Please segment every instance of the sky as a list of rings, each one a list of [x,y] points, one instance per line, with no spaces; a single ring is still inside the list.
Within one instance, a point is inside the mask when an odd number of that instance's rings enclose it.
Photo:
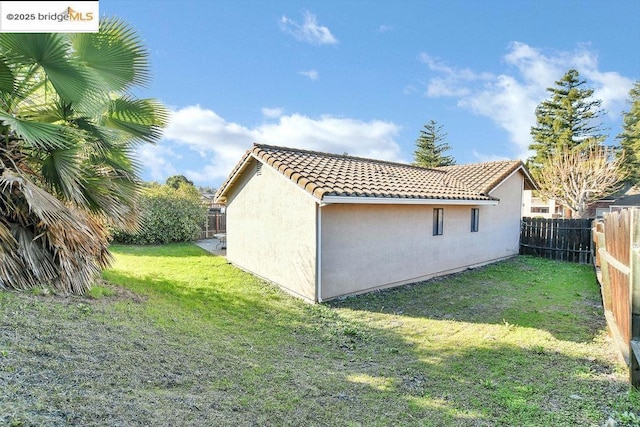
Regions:
[[[199,186],[219,187],[246,150],[259,143],[410,163],[421,128],[432,119],[440,125],[458,165],[504,159],[527,159],[536,106],[551,95],[547,90],[571,68],[577,69],[606,112],[600,120],[609,135],[607,144],[616,144],[615,136],[621,132],[622,113],[629,110],[628,95],[633,83],[640,79],[640,1],[634,0],[375,0],[272,1],[268,0],[99,0],[100,15],[121,17],[136,31],[149,51],[152,74],[151,84],[133,91],[137,97],[158,99],[172,112],[161,142],[140,147],[137,153],[144,181],[164,182],[171,175],[184,175]]]

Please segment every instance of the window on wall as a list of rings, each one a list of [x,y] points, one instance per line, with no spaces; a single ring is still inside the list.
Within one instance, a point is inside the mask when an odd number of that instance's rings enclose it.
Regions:
[[[471,232],[478,232],[479,228],[479,208],[472,208],[471,211]]]
[[[442,208],[434,208],[433,217],[433,235],[442,235],[443,233],[443,223],[444,209]]]
[[[549,207],[531,207],[531,212],[534,213],[549,213]]]

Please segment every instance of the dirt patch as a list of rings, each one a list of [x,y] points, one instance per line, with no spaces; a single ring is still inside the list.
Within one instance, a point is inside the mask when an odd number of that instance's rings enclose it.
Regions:
[[[143,303],[147,300],[147,296],[137,294],[128,289],[118,285],[116,285],[102,279],[99,279],[95,284],[107,289],[112,292],[112,294],[106,295],[101,295],[98,299],[90,296],[83,296],[82,298],[88,302],[93,304],[106,303],[110,303],[120,301],[128,301],[136,303]]]
[[[91,295],[91,290],[84,295],[62,294],[52,293],[48,288],[35,289],[30,292],[21,292],[22,297],[32,297],[37,299],[52,300],[58,303],[74,304],[83,303],[94,305],[103,304],[110,304],[116,302],[123,302],[143,303],[147,300],[147,296],[137,294],[128,289],[101,279],[97,279],[92,289],[101,288],[106,290],[95,295]]]

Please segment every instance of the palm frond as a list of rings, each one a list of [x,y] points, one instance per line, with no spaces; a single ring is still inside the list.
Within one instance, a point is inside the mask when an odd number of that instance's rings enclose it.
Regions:
[[[74,146],[64,149],[54,150],[47,153],[42,160],[40,172],[45,181],[54,189],[56,193],[61,194],[65,200],[71,201],[79,205],[86,203],[86,198],[84,197],[80,163],[78,156],[79,147]]]
[[[148,54],[139,38],[128,25],[115,18],[101,20],[99,34],[39,34],[5,33],[0,36],[0,287],[23,289],[39,285],[48,285],[62,292],[84,293],[99,270],[109,264],[107,224],[130,230],[136,229],[138,222],[138,201],[140,189],[140,165],[132,152],[139,142],[158,142],[168,121],[169,113],[159,102],[149,99],[138,100],[126,92],[134,86],[147,83],[149,78]]]
[[[35,280],[41,283],[49,283],[58,277],[58,269],[54,259],[53,253],[47,250],[36,238],[32,230],[17,223],[12,225],[11,231],[17,243],[17,254],[21,259],[24,270],[29,272]]]
[[[0,281],[4,285],[18,289],[25,289],[37,283],[50,286],[64,293],[82,293],[88,289],[98,273],[110,263],[111,258],[108,252],[107,232],[97,220],[88,214],[62,202],[39,187],[27,178],[6,169],[0,176],[0,202],[10,208],[2,221],[10,223],[10,231],[15,243],[13,250],[0,254],[9,261],[13,260],[11,271],[0,269]],[[4,232],[2,243],[2,250],[7,246],[4,241],[11,243]],[[21,266],[22,270],[16,275],[16,266]]]
[[[12,71],[10,67],[4,59],[0,59],[0,93],[7,93],[11,94],[14,90],[14,76]]]
[[[4,221],[0,220],[0,288],[7,289],[28,289],[36,285],[36,283],[32,276],[24,274],[24,265],[17,251],[18,247],[18,243]]]
[[[162,136],[162,129],[166,126],[169,116],[169,112],[159,103],[155,100],[151,99],[132,99],[129,97],[122,97],[112,101],[107,116],[104,121],[105,126],[123,131],[132,138],[133,141],[139,141],[153,143],[157,142]]]
[[[38,65],[44,70],[47,78],[61,97],[70,102],[80,102],[91,92],[87,75],[78,64],[70,59],[69,54],[71,46],[67,38],[59,33],[4,33],[0,39],[0,48],[6,57],[22,64]]]
[[[23,140],[27,147],[34,149],[49,150],[63,149],[69,147],[69,140],[78,135],[76,131],[66,126],[36,121],[22,119],[14,116],[0,109],[0,123],[9,127],[14,134],[15,138]]]
[[[141,185],[136,172],[131,170],[129,166],[115,160],[111,156],[99,160],[95,159],[85,166],[83,173],[84,185],[84,195],[87,201],[86,206],[93,212],[110,218],[113,223],[128,228],[137,227],[137,202],[140,191]]]
[[[148,59],[148,54],[139,37],[128,24],[116,18],[107,18],[100,21],[100,31],[96,33],[78,33],[71,36],[71,41],[77,55],[98,78],[107,85],[110,91],[121,92],[137,85],[145,85],[149,82],[150,70]]]
[[[124,139],[121,134],[121,132],[115,129],[111,129],[97,124],[95,120],[87,117],[79,117],[72,120],[73,125],[86,134],[86,145],[85,149],[89,152],[101,155],[105,155],[113,148],[119,146],[119,141]]]

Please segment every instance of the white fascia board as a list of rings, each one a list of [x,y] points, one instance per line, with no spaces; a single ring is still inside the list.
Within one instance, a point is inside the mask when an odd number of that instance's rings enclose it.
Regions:
[[[392,204],[415,205],[498,205],[500,200],[480,200],[458,199],[431,199],[409,198],[374,197],[335,196],[325,196],[322,200],[322,205],[335,204]]]

